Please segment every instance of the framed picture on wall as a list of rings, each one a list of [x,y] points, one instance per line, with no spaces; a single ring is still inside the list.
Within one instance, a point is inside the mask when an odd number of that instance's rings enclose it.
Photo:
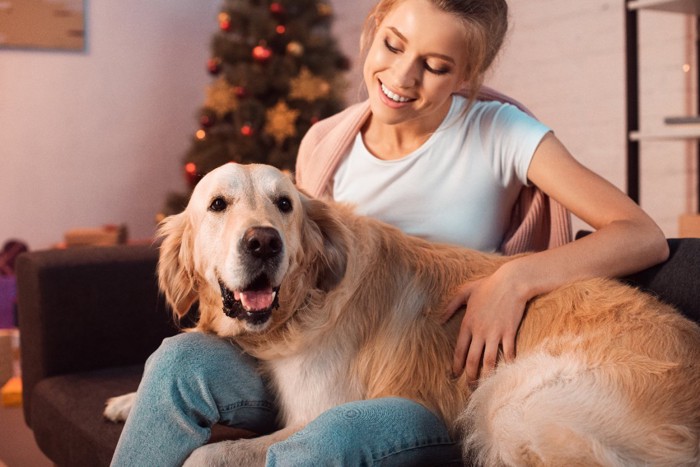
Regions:
[[[85,25],[84,0],[0,0],[0,48],[28,48],[73,50],[82,51],[85,47]]]

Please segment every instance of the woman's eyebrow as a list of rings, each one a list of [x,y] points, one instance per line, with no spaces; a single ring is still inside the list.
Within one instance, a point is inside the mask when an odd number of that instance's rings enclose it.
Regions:
[[[451,57],[447,55],[436,53],[430,53],[426,56],[438,58],[451,63],[455,65],[455,60]],[[408,42],[407,38],[402,34],[395,27],[391,26],[387,28],[390,30],[404,42]]]

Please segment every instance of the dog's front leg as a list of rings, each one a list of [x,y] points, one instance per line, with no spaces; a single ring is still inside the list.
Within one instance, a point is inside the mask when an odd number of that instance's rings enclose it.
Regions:
[[[104,417],[109,420],[115,422],[124,422],[128,416],[134,403],[136,396],[136,392],[126,394],[108,399],[103,414]]]
[[[182,467],[221,467],[234,465],[244,467],[259,467],[265,465],[266,457],[269,447],[276,443],[284,440],[302,428],[300,425],[295,427],[287,427],[271,434],[255,438],[229,441],[223,441],[206,445],[194,450]]]

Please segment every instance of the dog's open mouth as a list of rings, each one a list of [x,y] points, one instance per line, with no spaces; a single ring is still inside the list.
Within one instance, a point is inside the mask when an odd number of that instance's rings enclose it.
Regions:
[[[265,323],[270,317],[273,310],[279,306],[279,287],[272,287],[268,278],[264,275],[260,275],[241,291],[233,291],[227,288],[220,279],[219,281],[223,302],[223,311],[226,316],[246,321],[255,325]]]

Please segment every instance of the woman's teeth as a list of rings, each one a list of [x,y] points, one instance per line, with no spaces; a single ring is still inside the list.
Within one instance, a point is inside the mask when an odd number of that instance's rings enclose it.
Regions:
[[[400,103],[404,103],[410,101],[411,99],[404,97],[398,95],[389,90],[382,82],[381,87],[381,88],[384,94],[390,99],[395,102]]]

